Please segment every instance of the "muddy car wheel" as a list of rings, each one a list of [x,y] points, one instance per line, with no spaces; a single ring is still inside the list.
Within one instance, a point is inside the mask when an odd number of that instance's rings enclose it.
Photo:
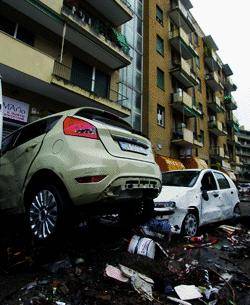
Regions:
[[[196,215],[192,213],[188,213],[184,219],[183,221],[182,228],[182,235],[187,236],[195,236],[197,234],[198,228],[198,220]]]
[[[42,242],[44,241],[48,241],[54,238],[59,234],[63,220],[64,204],[62,197],[58,188],[52,185],[44,185],[39,187],[35,187],[32,191],[30,195],[26,213],[28,225],[31,235],[34,240]]]
[[[233,218],[237,218],[241,217],[241,210],[239,204],[237,204],[234,209],[233,214]]]

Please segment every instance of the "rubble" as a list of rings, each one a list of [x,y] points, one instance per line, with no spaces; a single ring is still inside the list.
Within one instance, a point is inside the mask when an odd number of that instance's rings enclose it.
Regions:
[[[68,305],[115,304],[119,305],[150,304],[170,304],[194,305],[198,304],[217,305],[245,305],[249,303],[250,276],[249,271],[242,268],[242,262],[247,267],[249,263],[249,234],[248,229],[242,226],[226,226],[210,229],[195,237],[182,239],[174,234],[169,244],[169,224],[158,226],[155,233],[152,226],[147,225],[151,232],[158,234],[150,237],[139,228],[124,229],[116,225],[111,225],[103,222],[93,228],[88,227],[88,232],[79,230],[63,249],[46,249],[40,254],[42,258],[41,264],[26,252],[14,247],[2,256],[0,262],[0,267],[9,272],[3,275],[6,282],[11,275],[19,276],[20,269],[10,268],[16,263],[26,257],[31,257],[30,261],[35,262],[30,266],[37,269],[38,275],[31,277],[24,285],[13,287],[10,293],[0,297],[0,305]],[[44,262],[45,253],[50,261]],[[0,276],[0,291],[2,286]],[[160,224],[152,221],[151,224]],[[13,255],[19,252],[23,254]]]

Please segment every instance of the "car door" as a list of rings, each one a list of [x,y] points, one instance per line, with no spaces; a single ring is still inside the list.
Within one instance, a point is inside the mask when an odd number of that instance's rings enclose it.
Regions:
[[[222,211],[222,216],[221,220],[231,218],[232,216],[234,206],[237,202],[237,191],[235,187],[233,187],[233,182],[231,187],[230,183],[223,173],[218,172],[214,172],[215,177],[217,180],[220,189],[219,191],[221,199],[221,203],[220,207]]]
[[[4,139],[2,145],[2,149],[0,159],[0,210],[6,209],[10,209],[16,206],[16,203],[18,194],[18,190],[16,184],[12,182],[15,180],[15,175],[16,175],[14,163],[15,157],[14,144],[16,140],[19,135],[20,131],[16,131]]]
[[[201,180],[201,187],[202,191],[206,192],[208,196],[205,200],[201,194],[201,224],[204,224],[213,222],[217,221],[222,218],[221,217],[221,210],[220,206],[221,202],[220,193],[219,195],[217,183],[213,174],[210,170],[209,172],[205,172]]]

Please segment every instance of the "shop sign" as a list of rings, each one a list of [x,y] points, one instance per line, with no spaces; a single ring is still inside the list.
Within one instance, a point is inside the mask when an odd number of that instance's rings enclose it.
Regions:
[[[26,123],[28,120],[29,108],[29,104],[19,101],[15,99],[4,96],[3,97],[3,117],[6,118],[17,121]]]

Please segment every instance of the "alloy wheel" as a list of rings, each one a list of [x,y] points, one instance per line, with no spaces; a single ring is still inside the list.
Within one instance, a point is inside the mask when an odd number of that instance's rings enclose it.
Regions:
[[[184,231],[186,235],[191,236],[195,236],[197,232],[198,226],[198,224],[196,216],[193,214],[189,214],[185,217],[184,224]]]
[[[52,192],[44,189],[38,192],[34,197],[30,206],[29,213],[29,219],[30,225],[33,235],[37,238],[41,240],[45,240],[55,232],[57,223],[58,213],[58,207],[56,199]]]

